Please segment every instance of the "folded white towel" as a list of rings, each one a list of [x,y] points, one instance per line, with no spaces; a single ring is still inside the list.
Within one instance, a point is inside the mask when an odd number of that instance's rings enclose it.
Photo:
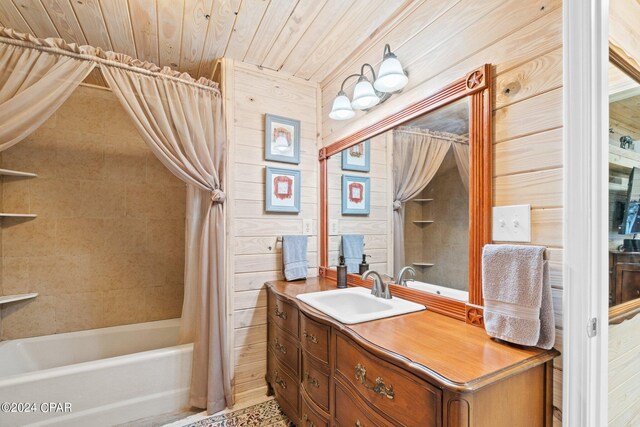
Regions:
[[[540,246],[510,245],[486,245],[483,250],[482,265],[482,275],[484,306],[484,317],[485,329],[490,336],[521,345],[535,346],[550,350],[555,340],[555,322],[553,312],[548,266],[544,258],[545,248]]]

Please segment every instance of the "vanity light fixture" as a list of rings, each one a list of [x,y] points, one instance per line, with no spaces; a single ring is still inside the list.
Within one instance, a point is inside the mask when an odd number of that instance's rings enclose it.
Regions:
[[[382,102],[386,101],[393,93],[397,93],[405,87],[408,82],[407,74],[403,69],[401,64],[394,53],[392,53],[388,44],[386,44],[384,50],[383,61],[380,67],[377,78],[375,71],[371,65],[367,63],[362,65],[360,73],[350,75],[344,79],[339,92],[334,100],[329,117],[335,120],[346,120],[355,116],[354,109],[361,110],[367,110]],[[353,94],[353,99],[350,101],[344,90],[344,86],[348,80],[355,77],[358,78]],[[365,70],[368,66],[373,78],[373,85],[365,75]]]

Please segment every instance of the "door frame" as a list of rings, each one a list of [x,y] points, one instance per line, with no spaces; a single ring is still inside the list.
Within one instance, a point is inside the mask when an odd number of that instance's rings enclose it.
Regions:
[[[563,178],[564,210],[563,221],[564,273],[563,310],[563,424],[570,426],[597,427],[607,425],[608,362],[608,276],[608,146],[602,142],[608,140],[608,34],[609,0],[564,0],[563,5],[563,75],[564,169]],[[596,323],[596,335],[589,333],[594,319]]]

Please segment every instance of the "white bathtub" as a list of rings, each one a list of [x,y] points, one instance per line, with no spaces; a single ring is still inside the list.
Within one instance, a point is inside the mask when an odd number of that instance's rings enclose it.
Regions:
[[[428,292],[428,293],[440,295],[448,298],[457,300],[465,302],[468,302],[468,291],[464,291],[446,287],[418,281],[412,280],[408,280],[406,285],[410,288],[416,289]]]
[[[0,426],[50,425],[71,426],[107,426],[173,411],[187,407],[193,348],[192,344],[177,345],[179,319],[167,320],[0,342],[0,412]],[[16,403],[10,410],[31,410],[27,413],[6,412],[7,408],[5,402]]]

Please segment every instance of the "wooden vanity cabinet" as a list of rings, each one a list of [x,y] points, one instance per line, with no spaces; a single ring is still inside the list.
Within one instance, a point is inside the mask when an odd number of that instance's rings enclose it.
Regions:
[[[300,411],[300,355],[298,333],[298,325],[299,311],[297,307],[278,298],[271,291],[268,295],[267,371],[266,379],[277,399],[283,412],[292,420],[298,420]]]
[[[371,354],[341,333],[336,333],[335,340],[335,364],[334,377],[345,388],[355,393],[355,399],[369,403],[399,425],[408,426],[437,426],[440,418],[441,398],[442,393],[439,389],[395,366]],[[415,410],[417,404],[420,410]]]
[[[640,298],[640,253],[636,252],[610,252],[609,259],[610,263],[609,306],[619,305],[635,299]]]
[[[299,426],[304,427],[328,427],[331,425],[326,417],[321,416],[313,407],[314,406],[310,398],[302,391],[302,403],[301,418]]]
[[[343,325],[293,298],[296,292],[318,290],[316,286],[276,282],[278,287],[268,283],[268,367],[267,380],[282,409],[293,422],[302,427],[327,427],[331,426],[360,427],[395,426],[418,427],[518,427],[551,426],[552,358],[559,353],[554,350],[518,350],[493,342],[478,328],[432,313],[415,314],[357,325]],[[444,374],[429,366],[423,366],[409,359],[418,344],[428,352],[440,353],[436,347],[443,337],[450,339],[442,351],[443,369],[450,361],[449,373],[459,371],[466,376],[475,365],[485,367],[475,378],[463,383],[447,379]],[[406,340],[406,348],[386,349],[382,335],[379,342],[362,336],[370,328],[390,328],[388,333],[394,334],[394,323],[425,336]],[[447,336],[443,331],[426,334],[424,328],[438,321],[451,325],[453,336]],[[468,358],[454,351],[456,347],[473,349],[476,344],[483,353]],[[503,363],[514,356],[522,356],[522,363],[516,368]],[[486,372],[486,366],[497,363],[495,372]],[[454,342],[457,338],[471,342]],[[298,359],[297,365],[293,360],[293,353]],[[423,344],[428,340],[434,340],[431,344]]]

